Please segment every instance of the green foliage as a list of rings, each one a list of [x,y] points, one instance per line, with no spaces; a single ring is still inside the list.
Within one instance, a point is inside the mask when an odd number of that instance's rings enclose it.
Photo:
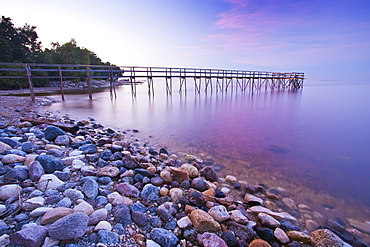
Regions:
[[[2,16],[0,24],[0,63],[28,63],[51,64],[68,64],[75,65],[79,64],[84,65],[110,65],[110,63],[103,63],[101,59],[93,52],[85,48],[78,47],[75,38],[66,43],[61,45],[58,42],[51,43],[51,48],[42,49],[42,45],[41,41],[37,41],[38,37],[35,26],[31,26],[27,24],[20,28],[15,28],[11,18]],[[4,89],[6,88],[11,89],[24,88],[28,86],[27,80],[17,79],[0,79],[0,88]],[[55,72],[33,72],[32,76],[54,76],[58,74]],[[42,86],[49,81],[46,79],[34,79],[33,82],[35,86]],[[6,72],[6,75],[25,75],[25,71],[20,72]],[[78,72],[68,72],[64,75],[75,76],[83,76],[83,74]],[[91,72],[91,74],[98,75],[102,75],[102,73],[96,72],[95,73]],[[5,75],[5,72],[0,71],[0,75]],[[75,81],[79,81],[81,79],[76,77]]]

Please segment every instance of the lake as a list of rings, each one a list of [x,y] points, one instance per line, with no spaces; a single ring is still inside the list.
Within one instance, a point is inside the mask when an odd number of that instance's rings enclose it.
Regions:
[[[50,109],[59,111],[79,120],[92,117],[105,126],[114,128],[122,131],[136,129],[140,131],[137,135],[157,145],[167,147],[170,152],[186,152],[197,156],[211,163],[224,167],[221,171],[222,175],[230,174],[251,184],[262,183],[272,188],[283,188],[289,191],[296,203],[305,203],[324,215],[344,219],[348,217],[369,220],[370,210],[370,111],[369,103],[370,83],[349,83],[333,81],[306,81],[303,89],[294,91],[288,90],[280,90],[242,91],[234,87],[226,92],[212,91],[196,93],[189,80],[187,93],[178,93],[178,82],[174,79],[174,90],[171,96],[166,94],[164,81],[158,80],[154,83],[155,93],[154,97],[148,96],[146,83],[137,86],[137,96],[132,98],[130,85],[117,87],[117,98],[110,99],[109,89],[93,94],[93,100],[89,100],[87,95],[77,94],[66,95],[66,101],[51,105]]]

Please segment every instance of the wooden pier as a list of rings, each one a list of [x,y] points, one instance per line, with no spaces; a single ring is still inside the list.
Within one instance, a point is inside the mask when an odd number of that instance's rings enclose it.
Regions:
[[[132,66],[112,66],[90,65],[52,64],[18,64],[0,63],[0,79],[11,78],[20,78],[27,79],[32,100],[36,100],[33,88],[33,79],[45,78],[52,79],[58,79],[62,98],[64,101],[64,92],[62,82],[67,79],[85,79],[89,93],[89,98],[92,99],[91,86],[90,79],[108,79],[110,82],[110,89],[111,95],[115,95],[115,90],[114,83],[122,79],[130,82],[132,95],[136,96],[136,89],[138,82],[146,80],[149,95],[154,95],[154,79],[161,78],[165,80],[166,94],[172,94],[173,90],[173,83],[178,82],[179,92],[187,92],[188,83],[194,83],[196,93],[200,93],[202,89],[205,91],[226,91],[232,88],[243,90],[280,89],[299,89],[303,87],[304,77],[304,73],[296,72],[283,73],[279,72],[248,71],[240,70],[209,69],[193,68],[142,67]]]

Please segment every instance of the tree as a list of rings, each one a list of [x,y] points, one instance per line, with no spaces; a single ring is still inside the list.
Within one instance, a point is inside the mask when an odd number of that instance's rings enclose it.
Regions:
[[[38,37],[35,26],[31,26],[26,24],[21,28],[15,28],[11,18],[2,16],[0,24],[0,62],[35,62],[35,58],[42,49],[42,45],[41,41],[37,41]]]

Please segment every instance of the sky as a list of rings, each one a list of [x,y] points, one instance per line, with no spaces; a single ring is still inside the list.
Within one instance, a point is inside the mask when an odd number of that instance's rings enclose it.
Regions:
[[[44,48],[50,48],[50,42],[67,43],[74,37],[78,46],[86,48],[96,53],[104,62],[108,61],[119,66],[155,66],[253,70],[279,72],[304,72],[308,80],[313,81],[328,80],[369,81],[370,75],[370,0],[134,0],[11,0],[0,0],[0,15],[12,18],[14,25],[19,28],[26,23],[35,27]]]

